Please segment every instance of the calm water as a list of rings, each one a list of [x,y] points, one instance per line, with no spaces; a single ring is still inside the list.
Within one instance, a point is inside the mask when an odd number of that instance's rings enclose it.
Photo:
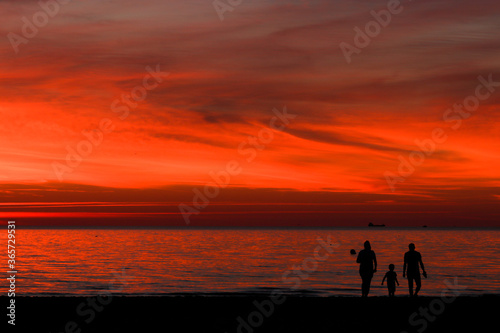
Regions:
[[[110,290],[110,283],[117,275],[128,276],[125,284],[116,282],[110,291],[122,294],[149,295],[184,293],[214,293],[227,292],[260,293],[278,289],[288,292],[325,296],[334,295],[346,295],[359,296],[360,282],[356,257],[348,253],[353,247],[358,253],[366,239],[370,241],[379,261],[379,269],[373,279],[371,295],[387,295],[386,287],[379,285],[389,264],[394,262],[401,285],[395,295],[407,295],[407,282],[402,277],[402,262],[408,243],[414,242],[421,253],[429,278],[423,280],[422,295],[439,295],[446,287],[444,280],[457,277],[459,285],[468,287],[462,294],[500,294],[500,230],[451,230],[408,229],[368,229],[289,230],[17,230],[17,287],[20,295],[94,295]],[[312,273],[290,273],[287,280],[283,281],[283,274],[302,264],[305,259],[314,257],[318,237],[339,244],[325,261],[305,260]],[[6,243],[6,232],[1,232],[2,241]],[[6,271],[6,260],[2,260],[2,269]],[[323,256],[326,252],[322,250],[318,253]]]

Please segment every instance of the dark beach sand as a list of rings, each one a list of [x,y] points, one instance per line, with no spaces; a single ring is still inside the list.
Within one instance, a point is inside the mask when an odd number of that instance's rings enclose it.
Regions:
[[[247,319],[249,315],[257,310],[254,301],[262,302],[270,300],[268,295],[214,295],[210,296],[112,297],[109,304],[104,306],[101,312],[95,312],[96,316],[89,324],[84,319],[90,319],[90,313],[80,316],[76,310],[82,302],[87,302],[86,298],[74,297],[16,297],[16,331],[21,332],[212,332],[228,333],[237,332],[382,332],[416,332],[424,327],[421,315],[415,319],[421,321],[413,327],[409,322],[409,317],[421,307],[428,308],[430,303],[440,298],[426,297],[412,298],[401,296],[391,299],[387,297],[372,297],[365,299],[354,297],[308,297],[288,296],[283,304],[277,305],[269,317],[264,317],[263,322],[260,326],[243,328],[237,321],[238,316]],[[433,321],[427,321],[425,332],[465,332],[486,331],[490,326],[497,327],[500,296],[459,297],[445,307],[442,313],[436,316]],[[2,304],[7,304],[8,298],[1,297]],[[260,316],[254,313],[253,318],[258,321]],[[72,321],[78,326],[73,327],[67,323]],[[440,302],[436,301],[432,304],[438,307]],[[6,322],[5,313],[2,316]],[[13,331],[10,326],[7,331]]]

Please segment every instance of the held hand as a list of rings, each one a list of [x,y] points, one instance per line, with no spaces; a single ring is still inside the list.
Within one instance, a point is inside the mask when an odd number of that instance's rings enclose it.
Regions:
[[[380,284],[383,285],[383,282]]]
[[[374,269],[373,273],[376,273],[377,271],[377,269]]]

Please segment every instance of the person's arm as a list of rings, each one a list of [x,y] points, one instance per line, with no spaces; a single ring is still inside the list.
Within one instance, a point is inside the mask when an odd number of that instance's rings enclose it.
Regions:
[[[422,269],[424,277],[427,278],[427,274],[425,270],[424,265],[420,254],[419,263],[420,261],[420,265]]]
[[[359,263],[361,263],[361,257],[362,253],[361,250],[358,254],[356,262]]]
[[[385,280],[387,276],[387,273],[386,273],[383,278],[381,285],[383,285]]]
[[[373,256],[374,266],[374,274],[377,270],[377,261],[376,256],[374,251],[373,254],[374,258]]]
[[[395,280],[398,286],[399,286],[399,282],[398,281],[397,276],[395,276]]]
[[[420,265],[423,271],[425,272],[425,270],[421,255],[420,255],[419,259]]]

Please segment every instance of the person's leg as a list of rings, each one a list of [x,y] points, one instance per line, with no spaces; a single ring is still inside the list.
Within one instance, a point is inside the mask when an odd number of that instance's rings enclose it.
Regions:
[[[415,291],[415,295],[416,297],[421,288],[421,281],[420,274],[419,274],[414,277],[415,279],[416,287]]]
[[[370,285],[371,281],[373,275],[368,273],[362,273],[364,274],[360,274],[362,279],[362,295],[363,297],[367,297],[370,289]]]
[[[362,297],[365,297],[367,295],[366,292],[366,278],[364,274],[360,274],[362,281],[361,289],[362,293]]]
[[[409,291],[410,296],[413,296],[413,276],[411,275],[407,275]]]
[[[371,274],[372,275],[368,275],[367,278],[366,294],[366,296],[368,296],[370,289],[371,282],[373,275]]]

